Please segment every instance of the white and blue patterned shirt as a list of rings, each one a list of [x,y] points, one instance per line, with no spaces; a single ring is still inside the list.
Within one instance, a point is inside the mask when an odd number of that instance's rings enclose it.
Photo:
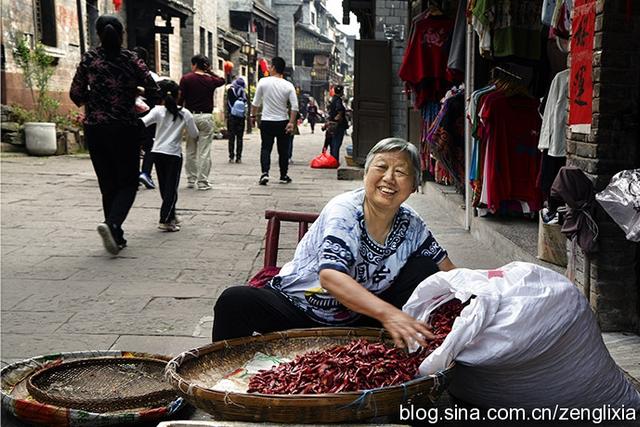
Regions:
[[[279,291],[312,319],[323,324],[334,325],[348,324],[356,320],[360,315],[344,306],[320,285],[319,272],[323,269],[333,269],[349,275],[369,291],[378,295],[390,287],[410,256],[428,257],[437,263],[445,259],[447,252],[441,248],[420,216],[408,205],[401,205],[384,245],[379,244],[367,232],[364,219],[364,189],[361,188],[338,196],[329,201],[304,237],[297,246],[293,260],[285,264],[278,275],[268,285]]]

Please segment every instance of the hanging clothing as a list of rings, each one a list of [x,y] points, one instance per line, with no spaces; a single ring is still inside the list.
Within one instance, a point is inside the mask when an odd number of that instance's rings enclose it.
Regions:
[[[517,1],[505,0],[476,0],[472,12],[477,21],[474,25],[480,36],[480,45],[481,53],[486,53],[487,43],[486,38],[488,32],[490,39],[490,55],[495,57],[515,56],[528,59],[539,60],[541,53],[540,32],[542,28],[539,17],[542,6],[542,0],[521,0]]]
[[[541,16],[541,20],[542,24],[547,26],[551,26],[551,24],[554,12],[556,6],[557,0],[544,0],[542,10]]]
[[[583,171],[575,167],[562,167],[551,187],[551,197],[563,200],[569,208],[565,216],[561,231],[571,240],[575,239],[584,252],[589,253],[595,252],[597,248],[598,226],[594,219],[595,215],[595,194],[592,182],[586,176]]]
[[[452,85],[446,70],[453,27],[453,21],[443,15],[434,16],[428,15],[419,19],[413,24],[410,38],[398,74],[401,79],[406,82],[415,93],[415,107],[420,108],[428,101],[439,100]]]
[[[485,96],[479,115],[481,123],[479,132],[486,141],[486,157],[482,191],[486,193],[486,205],[492,213],[500,210],[502,202],[512,200],[526,202],[530,211],[538,211],[541,207],[540,191],[535,186],[539,169],[539,157],[537,147],[539,137],[540,119],[537,109],[539,104],[537,100],[522,95],[508,96],[502,91],[498,90]]]
[[[449,51],[449,55],[447,63],[448,71],[451,77],[453,77],[452,72],[458,72],[464,74],[466,63],[465,53],[466,45],[466,34],[467,20],[466,18],[467,0],[460,0],[458,4],[458,8],[455,21],[453,33],[451,39],[451,46]]]
[[[543,115],[542,124],[538,146],[539,150],[548,150],[548,155],[554,157],[566,157],[566,138],[568,99],[568,87],[569,69],[557,73],[550,86],[549,92]]]

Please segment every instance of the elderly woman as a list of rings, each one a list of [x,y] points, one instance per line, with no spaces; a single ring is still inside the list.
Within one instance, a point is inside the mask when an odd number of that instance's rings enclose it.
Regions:
[[[455,267],[418,214],[404,203],[420,182],[420,163],[417,149],[412,144],[397,138],[387,138],[376,144],[368,154],[365,165],[364,187],[335,197],[325,207],[318,218],[298,245],[293,260],[283,266],[279,274],[264,288],[259,289],[246,286],[227,288],[215,304],[213,336],[214,341],[250,335],[254,332],[264,333],[295,328],[331,326],[383,326],[391,335],[397,346],[403,347],[415,340],[424,345],[424,339],[433,337],[426,325],[400,310],[417,285],[426,277],[440,270],[447,271]]]

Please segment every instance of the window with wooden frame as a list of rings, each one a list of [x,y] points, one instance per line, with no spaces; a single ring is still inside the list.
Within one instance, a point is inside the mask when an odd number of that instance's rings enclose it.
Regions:
[[[57,38],[56,17],[55,0],[35,0],[34,14],[37,40],[46,46],[57,47]]]

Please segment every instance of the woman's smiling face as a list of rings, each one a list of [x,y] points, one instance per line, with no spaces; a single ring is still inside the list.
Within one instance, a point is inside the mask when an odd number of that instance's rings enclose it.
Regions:
[[[415,181],[409,155],[403,151],[393,151],[389,152],[377,153],[371,162],[369,168],[366,172],[364,178],[365,197],[375,208],[397,211],[402,203],[406,200],[414,190]]]

